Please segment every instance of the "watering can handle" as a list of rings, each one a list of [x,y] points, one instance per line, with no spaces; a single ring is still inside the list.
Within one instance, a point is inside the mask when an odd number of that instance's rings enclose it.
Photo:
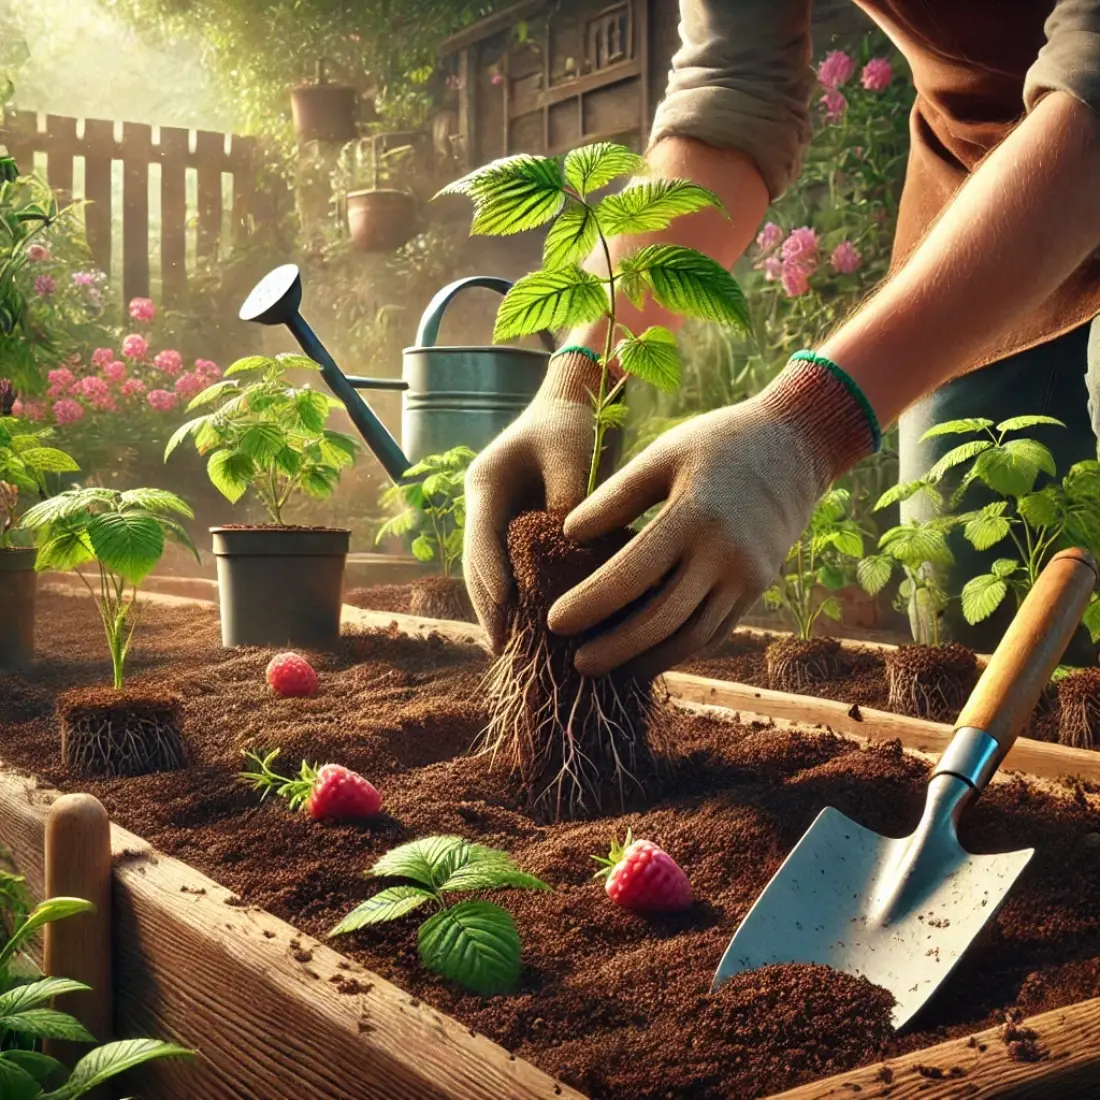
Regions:
[[[510,281],[500,277],[490,276],[472,276],[460,279],[444,287],[436,294],[428,305],[421,319],[416,338],[416,347],[435,347],[440,327],[447,308],[455,296],[463,290],[476,287],[494,290],[504,296],[514,286]],[[556,341],[550,332],[544,330],[537,334],[546,349],[552,352],[556,349]]]

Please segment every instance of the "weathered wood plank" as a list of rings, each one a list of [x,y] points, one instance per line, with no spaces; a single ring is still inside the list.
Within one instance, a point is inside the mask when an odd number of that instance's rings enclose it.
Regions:
[[[197,254],[200,260],[213,261],[217,259],[222,219],[222,169],[225,158],[224,146],[225,134],[198,130],[196,137],[196,155],[198,159],[197,201],[198,207]]]
[[[105,120],[87,119],[84,128],[85,161],[84,182],[84,213],[86,234],[90,250],[98,268],[106,273],[110,273],[112,255],[112,159],[110,150],[114,147],[114,123]]]
[[[128,302],[135,297],[144,297],[149,295],[149,165],[153,151],[150,125],[126,123],[123,129],[123,301]]]
[[[178,305],[186,297],[187,283],[186,256],[187,250],[186,229],[187,215],[186,192],[186,166],[189,149],[190,134],[188,130],[172,127],[161,127],[160,134],[161,175],[161,235],[162,295],[167,305]]]
[[[47,115],[46,123],[47,149],[47,179],[51,187],[57,194],[59,205],[64,205],[72,200],[74,168],[74,157],[77,145],[77,124],[75,119],[63,116]]]

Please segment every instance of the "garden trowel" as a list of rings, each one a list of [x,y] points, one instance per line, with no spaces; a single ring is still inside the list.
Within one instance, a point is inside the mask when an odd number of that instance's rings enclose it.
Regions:
[[[923,815],[913,835],[895,840],[868,830],[832,807],[823,809],[745,917],[724,954],[714,980],[714,989],[736,973],[774,963],[814,963],[863,977],[895,995],[894,1027],[905,1025],[946,978],[977,935],[993,918],[1035,850],[973,856],[961,846],[955,830],[963,812],[974,802],[1003,762],[1078,626],[1097,580],[1096,563],[1083,549],[1069,549],[1055,555],[1027,595],[961,713],[953,737],[931,773]]]

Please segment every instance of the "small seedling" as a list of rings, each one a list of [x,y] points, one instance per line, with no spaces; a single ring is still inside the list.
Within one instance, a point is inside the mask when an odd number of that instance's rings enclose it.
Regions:
[[[14,417],[0,417],[0,548],[11,547],[13,534],[18,527],[18,509],[20,493],[33,493],[44,499],[49,495],[48,475],[79,471],[79,466],[66,452],[47,444],[54,434],[52,428],[34,429],[28,424]]]
[[[238,773],[238,779],[260,792],[262,801],[271,792],[286,800],[291,810],[304,809],[314,820],[336,820],[351,821],[368,819],[377,815],[381,809],[382,797],[379,791],[361,775],[341,765],[331,763],[318,767],[303,760],[297,778],[292,779],[276,774],[271,767],[281,751],[277,748],[264,755],[245,751],[245,758],[252,764],[252,768]]]
[[[343,469],[353,464],[361,445],[351,436],[325,428],[331,410],[343,408],[339,402],[307,386],[295,388],[284,377],[289,369],[319,371],[318,365],[302,355],[283,355],[275,357],[249,356],[227,367],[224,377],[192,398],[187,411],[215,404],[215,410],[187,421],[170,437],[165,449],[165,461],[186,439],[191,439],[200,455],[209,456],[206,469],[212,483],[226,499],[235,504],[252,487],[275,525],[283,524],[285,507],[298,492],[323,501],[333,494]]]
[[[521,870],[508,853],[469,842],[457,836],[437,836],[414,841],[387,852],[365,874],[371,878],[404,878],[415,884],[390,886],[363,902],[330,932],[331,937],[397,919],[427,906],[435,911],[418,929],[418,952],[424,967],[476,994],[487,997],[513,990],[521,971],[521,942],[514,920],[505,909],[487,900],[469,899],[452,903],[451,895],[515,888],[545,891],[551,889],[538,878]]]
[[[633,840],[632,831],[628,829],[624,843],[613,842],[607,857],[597,856],[591,857],[602,867],[593,877],[605,880],[606,892],[611,900],[622,907],[641,912],[679,912],[689,908],[693,901],[692,887],[686,875],[673,858],[657,845],[647,840]]]

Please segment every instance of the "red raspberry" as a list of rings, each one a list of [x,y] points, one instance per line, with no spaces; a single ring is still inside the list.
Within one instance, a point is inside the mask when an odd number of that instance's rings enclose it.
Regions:
[[[357,773],[337,764],[325,764],[317,773],[312,792],[307,803],[307,810],[314,819],[358,819],[371,817],[377,814],[381,806],[381,794],[370,782]]]
[[[307,660],[295,652],[289,652],[275,655],[266,668],[266,682],[280,697],[299,697],[312,695],[316,691],[318,683],[317,674]]]
[[[604,867],[594,877],[606,877],[606,892],[614,903],[635,911],[662,912],[675,912],[685,910],[691,906],[693,898],[690,882],[678,864],[659,846],[647,840],[634,841],[629,829],[624,846],[614,841],[608,857],[592,857]]]

